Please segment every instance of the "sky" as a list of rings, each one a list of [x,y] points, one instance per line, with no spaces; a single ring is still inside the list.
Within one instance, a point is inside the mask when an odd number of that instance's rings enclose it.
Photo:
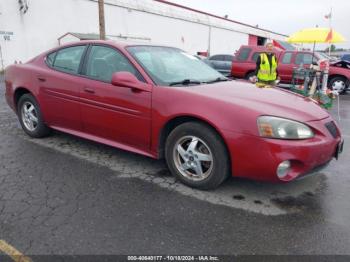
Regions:
[[[337,47],[350,48],[350,28],[349,23],[350,9],[350,0],[171,0],[169,1],[221,16],[227,15],[230,19],[249,24],[254,26],[258,24],[260,28],[268,29],[283,34],[289,35],[303,28],[314,27],[317,25],[320,27],[329,27],[329,20],[325,19],[325,15],[329,14],[332,7],[332,28],[342,34],[348,41],[343,44],[335,44]],[[321,49],[327,46],[319,44],[317,48]]]

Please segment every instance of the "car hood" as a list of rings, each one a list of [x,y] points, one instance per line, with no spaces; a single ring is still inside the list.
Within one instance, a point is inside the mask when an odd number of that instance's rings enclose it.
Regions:
[[[257,88],[254,84],[238,81],[231,81],[197,86],[185,89],[211,99],[221,100],[219,101],[226,103],[253,111],[258,115],[271,115],[295,120],[305,122],[319,120],[329,117],[329,113],[318,105],[315,101],[305,97],[283,89],[277,88]]]
[[[347,69],[350,69],[350,61],[344,60],[336,60],[338,61],[331,62],[330,65],[332,67],[336,67],[340,68],[339,67]]]

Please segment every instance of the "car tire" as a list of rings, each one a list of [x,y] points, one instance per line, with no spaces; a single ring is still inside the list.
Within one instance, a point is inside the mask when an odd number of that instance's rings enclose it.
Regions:
[[[41,138],[47,136],[50,132],[50,128],[44,123],[41,111],[39,105],[34,97],[30,94],[25,94],[20,97],[18,102],[17,111],[18,117],[23,130],[31,137],[36,138]]]
[[[346,92],[347,86],[347,82],[346,78],[345,78],[341,76],[337,76],[332,78],[331,79],[328,84],[328,88],[332,90],[333,90],[338,86],[343,88],[340,94],[345,94]]]
[[[165,153],[167,165],[174,176],[183,183],[191,187],[206,190],[215,189],[230,175],[230,162],[228,153],[225,144],[217,133],[211,128],[203,124],[195,122],[189,122],[180,125],[171,132],[166,141]]]
[[[255,76],[255,72],[249,72],[246,76],[245,78],[246,80],[250,80],[251,77]]]

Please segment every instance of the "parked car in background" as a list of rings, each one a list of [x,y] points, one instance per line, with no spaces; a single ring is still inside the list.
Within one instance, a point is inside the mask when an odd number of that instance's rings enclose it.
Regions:
[[[202,55],[199,55],[195,54],[197,55],[193,55],[200,60],[205,61],[208,59],[208,58]]]
[[[342,60],[350,62],[350,54],[344,54],[339,58]]]
[[[214,55],[208,58],[207,63],[216,70],[226,76],[228,76],[231,74],[231,70],[233,58],[233,55],[223,54],[216,54],[218,55]]]
[[[153,158],[165,158],[171,173],[188,186],[204,189],[217,188],[228,176],[234,176],[276,182],[288,182],[320,170],[342,151],[343,144],[340,129],[329,114],[312,101],[281,89],[258,89],[253,84],[229,80],[201,61],[176,48],[105,41],[84,41],[58,47],[42,54],[24,64],[12,65],[5,70],[6,101],[17,115],[24,131],[31,137],[38,138],[48,135],[51,129],[57,130]]]
[[[293,73],[293,69],[297,68],[301,66],[305,67],[309,67],[312,62],[316,62],[321,59],[328,59],[327,54],[315,52],[314,54],[310,51],[286,51],[279,49],[275,49],[274,52],[278,60],[278,73],[282,83],[291,83]],[[233,60],[233,64],[231,70],[231,76],[238,78],[244,78],[249,79],[249,77],[253,76],[255,71],[257,59],[261,52],[266,51],[265,47],[257,46],[242,46],[236,53]],[[328,88],[342,90],[343,92],[350,88],[350,68],[348,64],[337,61],[330,61],[330,66],[328,82]]]

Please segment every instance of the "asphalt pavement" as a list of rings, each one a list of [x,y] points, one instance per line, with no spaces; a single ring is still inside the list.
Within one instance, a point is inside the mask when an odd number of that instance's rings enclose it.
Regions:
[[[30,139],[21,130],[15,114],[8,108],[4,98],[4,86],[1,82],[0,106],[0,239],[29,257],[35,255],[55,255],[167,254],[276,254],[280,255],[313,254],[350,254],[350,210],[349,143],[345,143],[344,153],[338,161],[334,160],[328,168],[316,176],[288,184],[276,185],[232,178],[216,191],[200,191],[183,186],[170,175],[163,161],[155,160],[57,132],[45,139]],[[340,122],[345,140],[350,139],[350,94],[341,96],[340,107]],[[331,113],[338,118],[336,105]],[[6,255],[6,249],[0,252]]]

